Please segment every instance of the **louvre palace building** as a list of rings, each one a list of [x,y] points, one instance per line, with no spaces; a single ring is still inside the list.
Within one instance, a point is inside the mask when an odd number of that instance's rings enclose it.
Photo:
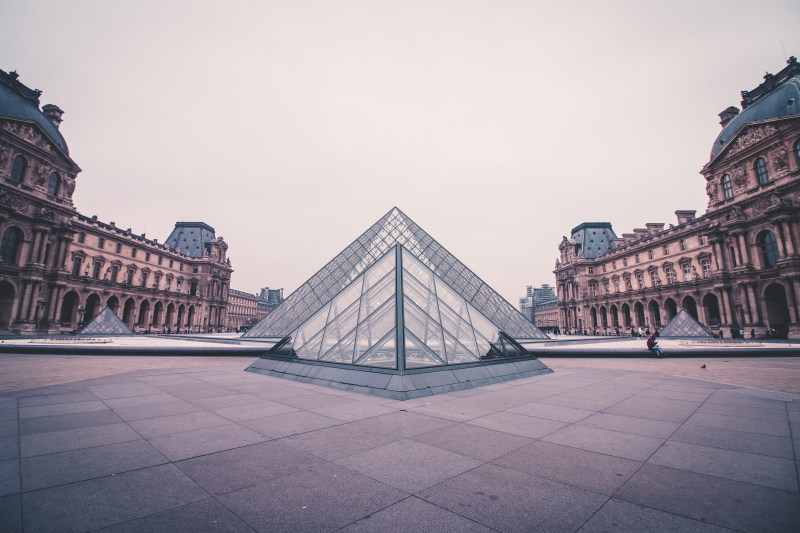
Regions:
[[[560,256],[555,269],[559,307],[559,325],[566,333],[629,334],[633,331],[662,328],[682,308],[710,329],[727,337],[731,329],[764,336],[766,329],[775,330],[782,336],[800,337],[800,228],[797,221],[800,202],[800,65],[793,56],[779,73],[764,75],[764,81],[753,90],[742,92],[741,110],[732,106],[720,113],[722,130],[711,147],[710,159],[700,171],[706,182],[708,201],[706,213],[698,217],[694,211],[677,210],[675,224],[651,223],[617,237],[609,222],[586,222],[578,225],[559,245]]]
[[[220,331],[224,326],[232,270],[225,241],[216,235],[213,228],[202,222],[179,222],[164,243],[158,241],[77,212],[72,199],[80,169],[70,156],[67,145],[59,130],[63,110],[52,104],[39,107],[40,91],[30,89],[19,81],[17,73],[0,71],[0,290],[0,332],[21,334],[73,332],[108,306],[133,330],[139,332]]]

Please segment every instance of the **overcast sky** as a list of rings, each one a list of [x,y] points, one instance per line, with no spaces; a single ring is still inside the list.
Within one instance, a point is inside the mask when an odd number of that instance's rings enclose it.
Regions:
[[[800,4],[797,0],[629,2],[443,1],[140,1],[4,1],[0,2],[0,69],[17,71],[23,84],[43,90],[41,104],[55,103],[65,111],[61,128],[73,158],[82,169],[73,199],[79,211],[163,242],[177,221],[205,221],[227,240],[234,269],[232,288],[254,292],[265,286],[293,291],[395,204],[515,306],[529,284],[554,283],[553,269],[561,237],[583,221],[610,221],[618,235],[650,222],[676,223],[675,209],[705,211],[707,199],[700,171],[720,130],[718,112],[740,102],[739,92],[757,87],[766,71],[778,72],[789,55],[800,55]]]

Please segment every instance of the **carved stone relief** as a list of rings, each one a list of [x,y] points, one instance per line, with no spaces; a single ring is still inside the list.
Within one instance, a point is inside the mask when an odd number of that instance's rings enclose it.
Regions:
[[[777,132],[776,128],[770,125],[765,125],[765,126],[749,128],[746,132],[740,134],[731,144],[729,150],[729,155],[732,155]]]
[[[707,194],[709,197],[710,201],[712,201],[716,200],[717,196],[717,184],[713,181],[708,181],[707,183],[706,190]]]
[[[27,210],[28,202],[24,198],[19,195],[2,190],[0,190],[0,205],[8,207],[13,209],[19,212],[23,213]]]
[[[788,154],[787,148],[783,144],[779,144],[772,150],[772,159],[775,170],[778,176],[783,176],[789,171]]]
[[[24,125],[19,123],[3,121],[2,125],[2,129],[8,131],[30,143],[48,152],[52,152],[52,145],[47,141],[45,137],[38,132],[35,128],[29,125]]]

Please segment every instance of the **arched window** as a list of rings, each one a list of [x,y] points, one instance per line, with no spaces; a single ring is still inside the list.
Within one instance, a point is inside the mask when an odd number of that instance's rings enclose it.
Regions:
[[[758,183],[761,185],[765,184],[769,182],[769,175],[766,162],[764,158],[759,157],[754,164],[754,168],[757,175]]]
[[[725,174],[722,178],[722,185],[724,197],[726,199],[732,199],[734,195],[732,186],[730,176],[729,174]]]
[[[797,161],[797,162],[800,167],[800,138],[797,138],[799,139],[795,141],[793,148]]]
[[[49,178],[47,194],[51,196],[57,196],[59,192],[60,188],[60,181],[61,183],[60,177],[57,172],[52,172]]]
[[[758,239],[762,254],[765,269],[775,266],[780,257],[779,254],[777,242],[775,235],[770,231],[765,231],[760,234]]]
[[[16,228],[8,228],[3,235],[2,242],[0,245],[0,258],[4,263],[15,264],[17,253],[22,239],[22,235],[20,230]]]
[[[16,183],[21,183],[24,177],[27,165],[25,158],[21,155],[18,155],[14,158],[11,175],[11,180]]]

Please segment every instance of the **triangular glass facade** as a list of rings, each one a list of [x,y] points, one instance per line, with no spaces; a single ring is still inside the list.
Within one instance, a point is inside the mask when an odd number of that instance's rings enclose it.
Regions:
[[[97,315],[87,324],[81,330],[78,335],[106,335],[110,336],[127,335],[134,335],[128,327],[114,312],[111,308],[105,307],[102,312]]]
[[[414,366],[438,364],[437,358],[450,364],[486,356],[498,347],[491,349],[493,330],[519,340],[548,337],[396,207],[385,215],[293,293],[277,308],[247,332],[244,337],[281,338],[292,336],[293,351],[299,357],[346,361],[352,345],[351,363],[389,367],[388,352],[407,345]],[[412,310],[402,315],[408,322],[400,329],[402,339],[386,337],[395,325],[397,312],[408,305]],[[402,261],[404,271],[398,278],[397,261]],[[400,258],[391,253],[398,245],[403,252]],[[407,344],[405,340],[406,329],[412,331]],[[441,336],[434,334],[438,326]],[[494,355],[502,358],[503,351]]]
[[[529,356],[528,352],[502,332],[499,328],[403,246],[397,243],[326,304],[293,331],[270,354],[333,363],[352,364],[398,370],[479,362],[489,360]]]
[[[686,310],[682,309],[658,334],[663,337],[698,337],[711,338],[715,336],[712,333],[689,314]]]

